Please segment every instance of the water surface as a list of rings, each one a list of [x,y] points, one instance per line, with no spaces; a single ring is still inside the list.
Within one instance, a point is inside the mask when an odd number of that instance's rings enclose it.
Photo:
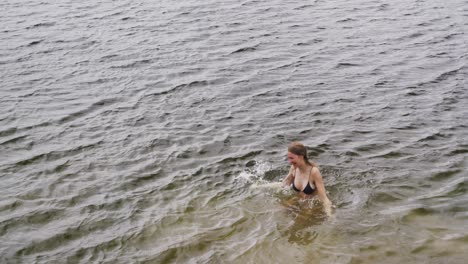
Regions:
[[[0,71],[2,82],[0,98],[0,261],[7,263],[274,263],[463,263],[468,256],[468,203],[467,184],[468,122],[467,49],[468,9],[465,0],[441,1],[414,0],[381,1],[365,0],[343,1],[216,0],[204,1],[68,1],[6,0],[0,6]],[[277,183],[287,174],[286,146],[297,139],[308,146],[310,156],[319,164],[329,196],[336,207],[333,218],[326,218],[314,201],[299,202],[292,191],[279,188]]]

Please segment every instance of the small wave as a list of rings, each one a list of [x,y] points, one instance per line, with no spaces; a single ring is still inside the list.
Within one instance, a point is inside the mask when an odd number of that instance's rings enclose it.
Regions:
[[[233,54],[245,52],[251,52],[256,51],[256,47],[259,45],[255,45],[257,46],[247,47],[241,48],[236,50],[230,53]]]
[[[101,219],[97,219],[93,221],[86,223],[81,223],[75,226],[67,228],[49,236],[37,241],[33,241],[21,249],[16,252],[15,256],[24,256],[56,249],[62,247],[90,234],[97,232],[103,231],[110,228],[114,223],[115,225],[116,219],[108,217]]]
[[[450,155],[448,156],[461,155],[459,154],[464,154],[468,153],[468,148],[460,148],[458,149],[454,150],[448,154]]]
[[[84,43],[79,44],[71,48],[73,49],[84,50],[89,48],[99,43],[97,42],[99,41],[94,41],[95,40],[91,41],[88,41]]]
[[[298,6],[300,7],[295,7],[294,10],[302,10],[313,7],[313,5],[309,4],[305,4],[307,5]]]
[[[225,164],[232,162],[240,161],[245,160],[249,158],[254,157],[258,155],[263,151],[261,150],[257,150],[255,151],[251,151],[241,156],[235,157],[228,157],[223,159],[218,163]]]
[[[118,59],[119,55],[114,54],[110,54],[108,55],[103,56],[99,59],[99,63],[100,62],[112,61],[115,60],[116,56]]]
[[[462,172],[461,170],[447,170],[449,171],[445,171],[439,172],[430,177],[429,180],[437,182],[442,181],[449,179],[455,175],[456,175]]]
[[[41,23],[35,24],[31,26],[26,27],[26,29],[32,29],[42,27],[50,27],[56,25],[56,23],[54,22],[44,22],[46,23]]]
[[[152,96],[165,95],[171,93],[176,92],[185,88],[200,87],[206,86],[210,83],[208,81],[204,80],[202,81],[195,81],[188,83],[181,84],[173,87],[167,90],[161,91],[162,92],[157,92],[146,95],[148,98],[148,96]]]
[[[4,235],[8,232],[16,229],[20,226],[24,225],[33,226],[37,226],[44,225],[50,222],[60,219],[64,215],[65,209],[48,209],[41,211],[33,211],[23,215],[4,220],[0,222],[0,236]]]
[[[73,156],[81,153],[84,151],[92,149],[102,144],[104,141],[97,141],[97,142],[84,145],[75,146],[66,150],[55,150],[44,153],[36,154],[19,160],[13,163],[11,166],[16,169],[20,169],[21,167],[46,161],[57,160],[62,158],[67,157]]]
[[[2,131],[0,131],[0,137],[6,137],[12,135],[16,133],[17,129],[16,127],[10,127],[12,128],[8,128]]]
[[[406,88],[409,90],[411,90],[405,94],[407,95],[405,96],[418,96],[427,94],[427,90],[425,89],[416,89],[418,88],[414,86],[410,86]]]
[[[361,66],[360,64],[352,63],[339,63],[333,68],[337,69],[346,68],[353,67],[357,67]]]
[[[150,59],[144,59],[142,60],[138,60],[127,64],[116,66],[111,66],[110,68],[120,69],[124,69],[135,68],[143,65],[150,64],[154,61]]]
[[[375,156],[376,157],[384,158],[389,159],[396,158],[394,159],[405,157],[409,155],[410,154],[398,151],[389,151],[389,152]]]
[[[27,45],[28,47],[36,45],[41,43],[42,42],[44,41],[42,40],[36,40],[38,41],[33,41],[31,42]]]
[[[436,77],[434,81],[437,83],[438,83],[447,79],[452,76],[457,75],[460,71],[464,69],[464,67],[463,66],[456,69],[444,72],[440,74],[440,75]]]
[[[105,107],[114,104],[120,100],[116,98],[105,98],[107,99],[102,99],[97,101],[93,103],[89,106],[84,109],[78,111],[70,114],[62,118],[58,121],[61,124],[66,123],[87,115],[103,107]]]
[[[346,19],[341,19],[336,21],[337,23],[341,23],[352,22],[357,21],[356,19],[348,18],[344,18]]]
[[[377,191],[374,193],[373,193],[369,199],[373,203],[390,203],[400,201],[404,199],[399,193],[390,191],[382,190],[381,191]]]
[[[437,132],[418,140],[418,142],[423,142],[436,140],[441,139],[445,139],[449,137],[449,135],[447,135]]]

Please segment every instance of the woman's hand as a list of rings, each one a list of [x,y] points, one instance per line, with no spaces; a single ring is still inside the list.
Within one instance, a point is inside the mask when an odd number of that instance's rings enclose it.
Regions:
[[[323,200],[323,205],[324,211],[328,217],[331,217],[332,215],[332,204],[327,198],[324,202]]]
[[[329,218],[332,214],[332,204],[328,198],[326,194],[326,191],[324,186],[322,177],[317,167],[314,167],[312,171],[311,179],[310,180],[314,182],[317,188],[318,194],[318,196],[323,205],[324,211],[327,215]]]
[[[293,175],[294,169],[294,168],[295,167],[291,166],[287,176],[283,179],[282,183],[283,185],[283,187],[289,187],[291,185],[294,178],[294,173]]]

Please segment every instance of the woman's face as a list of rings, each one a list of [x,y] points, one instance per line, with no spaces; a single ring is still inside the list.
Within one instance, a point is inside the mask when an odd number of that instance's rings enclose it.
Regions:
[[[297,155],[290,152],[289,151],[287,155],[288,159],[288,162],[292,165],[296,167],[302,160],[302,156]]]

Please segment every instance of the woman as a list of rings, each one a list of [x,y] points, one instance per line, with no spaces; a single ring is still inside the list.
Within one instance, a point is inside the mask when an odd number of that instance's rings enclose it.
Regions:
[[[330,216],[331,214],[331,209],[332,205],[326,194],[326,193],[321,174],[317,166],[308,160],[307,151],[306,147],[302,144],[298,142],[293,142],[288,147],[288,161],[291,165],[289,172],[283,181],[283,185],[288,186],[292,185],[293,190],[299,193],[300,197],[304,199],[313,197],[313,196],[317,195],[322,203],[326,214]]]

